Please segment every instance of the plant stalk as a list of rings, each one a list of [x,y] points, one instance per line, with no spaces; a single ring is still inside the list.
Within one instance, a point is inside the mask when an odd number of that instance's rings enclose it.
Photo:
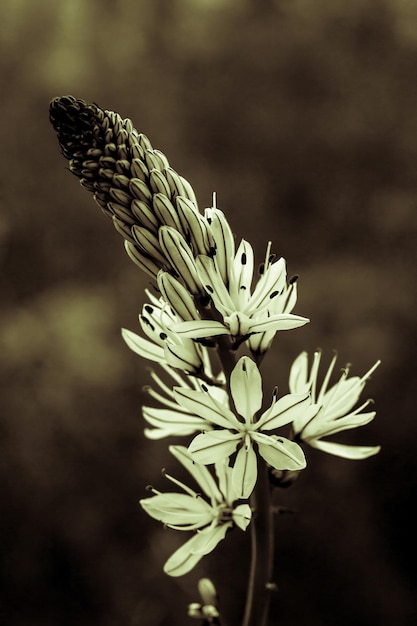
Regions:
[[[271,499],[271,487],[269,481],[268,470],[263,460],[258,459],[258,480],[250,500],[254,515],[250,525],[251,531],[251,559],[245,610],[243,619],[242,626],[267,626],[271,594],[275,587],[271,579],[272,575],[274,555],[274,536],[273,515]]]

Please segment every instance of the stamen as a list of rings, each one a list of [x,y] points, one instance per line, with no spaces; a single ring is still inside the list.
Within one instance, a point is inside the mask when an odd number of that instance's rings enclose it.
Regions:
[[[370,378],[373,373],[381,363],[381,360],[378,360],[366,373],[361,379],[361,382],[364,382],[370,379]]]
[[[180,481],[171,476],[171,475],[167,474],[165,469],[163,469],[162,472],[165,478],[166,478],[178,486],[191,496],[195,498],[198,498],[202,496],[193,490]]]
[[[212,199],[212,208],[217,208],[216,201],[216,192],[213,192]]]
[[[333,357],[331,362],[327,371],[321,387],[319,395],[317,399],[317,403],[321,403],[322,399],[326,392],[329,382],[332,373],[336,362],[338,357],[338,353],[335,349],[333,352]]]
[[[262,273],[268,269],[271,259],[271,250],[272,242],[270,241],[268,241],[265,258],[264,266],[263,271]]]

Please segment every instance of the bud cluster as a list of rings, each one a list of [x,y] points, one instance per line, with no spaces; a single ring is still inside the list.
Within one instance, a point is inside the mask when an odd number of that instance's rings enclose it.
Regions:
[[[116,112],[104,110],[95,104],[89,104],[72,96],[57,97],[50,103],[50,120],[57,134],[63,155],[69,160],[69,168],[79,178],[81,185],[94,194],[95,201],[112,220],[116,229],[124,239],[128,255],[138,266],[155,279],[160,269],[164,269],[183,280],[194,294],[202,290],[194,268],[194,257],[198,254],[209,254],[212,250],[213,242],[210,236],[207,220],[199,213],[194,192],[190,184],[171,167],[165,155],[160,151],[154,149],[146,136],[136,131],[130,119],[124,119]]]

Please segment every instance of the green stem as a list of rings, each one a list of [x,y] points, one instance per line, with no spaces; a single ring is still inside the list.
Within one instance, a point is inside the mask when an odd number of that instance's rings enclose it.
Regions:
[[[256,486],[250,500],[251,506],[254,511],[254,515],[251,525],[251,560],[245,609],[242,626],[267,626],[271,593],[274,587],[271,580],[273,565],[274,541],[273,515],[271,503],[271,489],[269,481],[268,470],[264,462],[261,459],[258,463],[258,478]]]

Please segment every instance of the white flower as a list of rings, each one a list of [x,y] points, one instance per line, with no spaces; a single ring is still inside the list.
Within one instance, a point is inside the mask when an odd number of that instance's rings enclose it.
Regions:
[[[300,470],[306,466],[305,458],[301,448],[298,444],[275,434],[266,434],[262,431],[272,431],[296,420],[298,416],[306,413],[311,416],[318,407],[310,407],[309,392],[298,395],[289,394],[277,400],[275,396],[269,409],[256,420],[256,414],[262,405],[262,384],[261,375],[255,363],[249,358],[244,356],[239,359],[231,374],[230,381],[231,396],[240,419],[224,404],[215,399],[202,384],[202,391],[176,387],[174,393],[178,404],[211,424],[213,429],[196,436],[190,444],[189,451],[197,463],[206,464],[215,463],[231,456],[239,446],[232,473],[233,485],[240,497],[248,498],[253,490],[257,479],[257,457],[254,447],[256,443],[260,456],[272,467],[279,470]]]
[[[200,281],[211,298],[215,307],[222,317],[222,321],[212,320],[190,320],[174,325],[173,330],[182,336],[196,339],[226,334],[238,339],[245,338],[254,333],[292,329],[306,324],[309,319],[289,313],[287,286],[285,260],[281,258],[271,264],[270,243],[268,246],[263,271],[255,287],[251,293],[254,270],[254,256],[252,246],[243,238],[233,259],[225,265],[223,255],[221,261],[217,259],[217,253],[213,256],[199,255],[196,260],[196,267]],[[228,248],[223,243],[223,249],[232,250],[231,242]]]
[[[170,528],[185,531],[198,531],[190,539],[172,554],[165,564],[164,571],[171,576],[180,576],[189,572],[206,554],[210,553],[225,536],[228,530],[236,526],[245,531],[251,519],[251,510],[248,504],[235,504],[239,496],[235,491],[231,479],[231,468],[224,462],[216,463],[215,468],[218,484],[205,466],[196,464],[185,447],[179,446],[170,446],[169,450],[191,474],[206,498],[176,479],[165,473],[166,478],[180,487],[186,493],[161,493],[152,488],[154,496],[140,501],[141,505],[148,514]]]
[[[299,414],[293,423],[293,429],[298,438],[312,446],[327,453],[350,459],[363,459],[378,453],[381,446],[358,446],[341,444],[321,439],[345,430],[356,428],[371,422],[375,416],[375,411],[362,412],[372,401],[368,400],[356,409],[352,411],[367,381],[381,362],[376,362],[365,375],[360,378],[358,376],[348,377],[349,371],[349,366],[345,367],[338,382],[328,389],[329,382],[337,359],[337,353],[332,359],[319,391],[317,387],[317,380],[319,367],[321,359],[321,352],[316,350],[310,373],[309,373],[307,352],[302,352],[294,361],[291,368],[289,380],[289,388],[292,393],[298,393],[311,392],[311,401],[320,407],[316,415]]]
[[[164,382],[156,372],[151,371],[150,375],[154,383],[159,387],[159,392],[147,385],[144,389],[153,399],[158,401],[164,407],[143,406],[142,411],[144,419],[154,428],[145,428],[145,435],[150,439],[159,439],[170,436],[187,436],[203,430],[208,430],[213,427],[211,423],[178,404],[171,386]],[[191,390],[201,389],[201,384],[196,377],[187,376],[186,380],[172,368],[164,363],[160,363],[161,367],[177,386]],[[206,387],[209,393],[219,402],[228,404],[228,397],[226,392],[221,386],[211,385]],[[220,376],[216,382],[220,385],[224,381]]]
[[[188,338],[180,335],[172,331],[172,326],[181,318],[172,309],[163,298],[157,298],[147,289],[146,291],[151,303],[144,305],[142,313],[139,317],[139,321],[144,334],[150,339],[146,339],[127,329],[122,329],[122,336],[130,349],[142,357],[157,363],[165,363],[188,373],[195,374],[203,373],[210,378],[210,367],[207,349]]]

